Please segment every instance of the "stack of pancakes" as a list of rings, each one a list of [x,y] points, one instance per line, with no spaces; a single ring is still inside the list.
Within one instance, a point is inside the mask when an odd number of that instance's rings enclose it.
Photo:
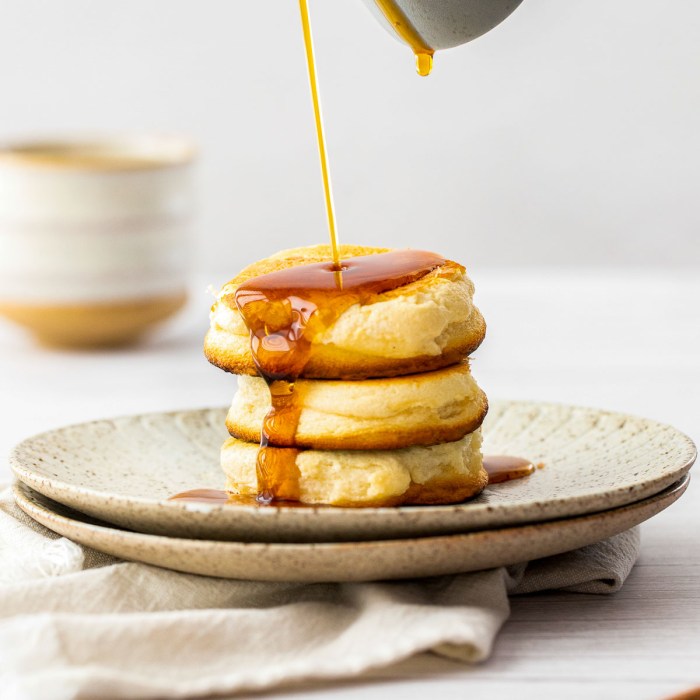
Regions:
[[[297,451],[299,500],[305,503],[344,506],[376,506],[453,503],[478,494],[488,480],[482,465],[480,427],[487,411],[487,399],[471,376],[467,356],[480,345],[485,333],[484,319],[472,301],[473,285],[460,265],[448,261],[413,282],[354,304],[311,339],[307,363],[294,386],[299,418],[292,445]],[[211,312],[211,326],[204,344],[209,362],[241,376],[227,419],[230,437],[222,447],[222,467],[227,477],[227,489],[236,494],[253,495],[257,493],[256,457],[264,418],[271,406],[267,384],[257,373],[250,347],[249,332],[233,299],[237,287],[251,278],[290,267],[330,260],[329,245],[286,250],[250,266],[223,287]],[[379,248],[340,246],[342,259],[388,252]]]

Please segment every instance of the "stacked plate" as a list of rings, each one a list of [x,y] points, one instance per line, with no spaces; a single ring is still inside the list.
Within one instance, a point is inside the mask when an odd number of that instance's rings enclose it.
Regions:
[[[484,453],[523,456],[543,467],[527,478],[489,486],[478,498],[458,505],[351,509],[327,507],[267,507],[167,500],[176,493],[197,488],[221,489],[224,478],[219,467],[219,448],[225,437],[225,409],[208,409],[132,416],[71,426],[32,437],[15,448],[10,463],[19,481],[15,488],[16,502],[27,514],[50,529],[77,542],[115,556],[197,574],[242,579],[298,581],[354,581],[429,576],[478,570],[561,553],[615,535],[653,516],[678,499],[686,489],[697,450],[689,438],[672,427],[641,418],[592,409],[551,404],[507,401],[493,403],[484,426]]]

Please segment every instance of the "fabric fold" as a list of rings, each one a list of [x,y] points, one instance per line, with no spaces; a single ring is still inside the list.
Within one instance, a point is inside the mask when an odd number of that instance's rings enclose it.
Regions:
[[[179,573],[143,564],[124,562],[79,546],[34,523],[15,506],[9,488],[0,493],[0,648],[4,688],[10,698],[54,700],[105,695],[117,698],[182,698],[267,689],[301,680],[347,678],[427,650],[468,664],[485,660],[509,612],[508,596],[550,589],[608,593],[620,588],[636,560],[639,544],[637,529],[580,550],[512,567],[419,580],[363,583],[278,583],[217,579]]]

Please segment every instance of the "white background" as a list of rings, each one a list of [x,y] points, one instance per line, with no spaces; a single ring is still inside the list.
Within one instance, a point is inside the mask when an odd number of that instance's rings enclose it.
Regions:
[[[475,42],[438,55],[433,75],[426,80],[414,75],[411,54],[378,26],[359,0],[311,0],[311,8],[341,238],[347,242],[431,248],[461,260],[471,269],[497,265],[696,265],[700,259],[700,129],[700,3],[689,0],[527,0],[505,23]],[[200,145],[197,245],[199,268],[231,276],[240,265],[284,247],[326,241],[326,230],[297,0],[101,0],[3,0],[0,21],[0,138],[82,131],[165,130],[189,133]]]

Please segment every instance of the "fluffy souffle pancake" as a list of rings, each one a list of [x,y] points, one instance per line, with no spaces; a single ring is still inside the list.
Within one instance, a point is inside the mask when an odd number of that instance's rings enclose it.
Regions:
[[[443,504],[457,502],[478,494],[486,485],[488,478],[482,466],[480,430],[457,441],[431,446],[419,446],[393,450],[346,451],[342,450],[300,450],[296,456],[296,473],[289,485],[290,493],[286,493],[284,487],[277,494],[280,499],[290,498],[308,504],[322,504],[346,507],[378,507],[408,504]],[[245,496],[256,496],[258,492],[256,471],[257,445],[230,437],[222,446],[221,463],[227,478],[226,490]]]
[[[431,445],[459,440],[480,427],[488,409],[486,396],[476,384],[466,361],[454,366],[425,373],[397,377],[351,381],[315,380],[305,379],[297,380],[294,387],[299,418],[293,442],[286,445],[323,450],[386,450],[417,445]],[[262,378],[240,375],[236,392],[227,419],[227,428],[232,436],[251,442],[259,442],[262,422],[271,405],[269,389]]]
[[[446,262],[417,280],[387,292],[377,293],[363,303],[352,304],[331,324],[311,339],[311,348],[301,376],[320,379],[361,379],[371,377],[386,377],[430,371],[457,363],[480,345],[485,333],[485,322],[472,301],[474,288],[463,267],[451,261]],[[330,245],[318,245],[282,251],[248,267],[221,288],[211,312],[211,326],[205,340],[205,354],[211,363],[229,372],[250,375],[257,375],[250,348],[249,332],[236,306],[234,297],[237,287],[251,278],[296,266],[327,261],[331,258]],[[339,248],[342,259],[388,252],[388,249],[345,245]]]

